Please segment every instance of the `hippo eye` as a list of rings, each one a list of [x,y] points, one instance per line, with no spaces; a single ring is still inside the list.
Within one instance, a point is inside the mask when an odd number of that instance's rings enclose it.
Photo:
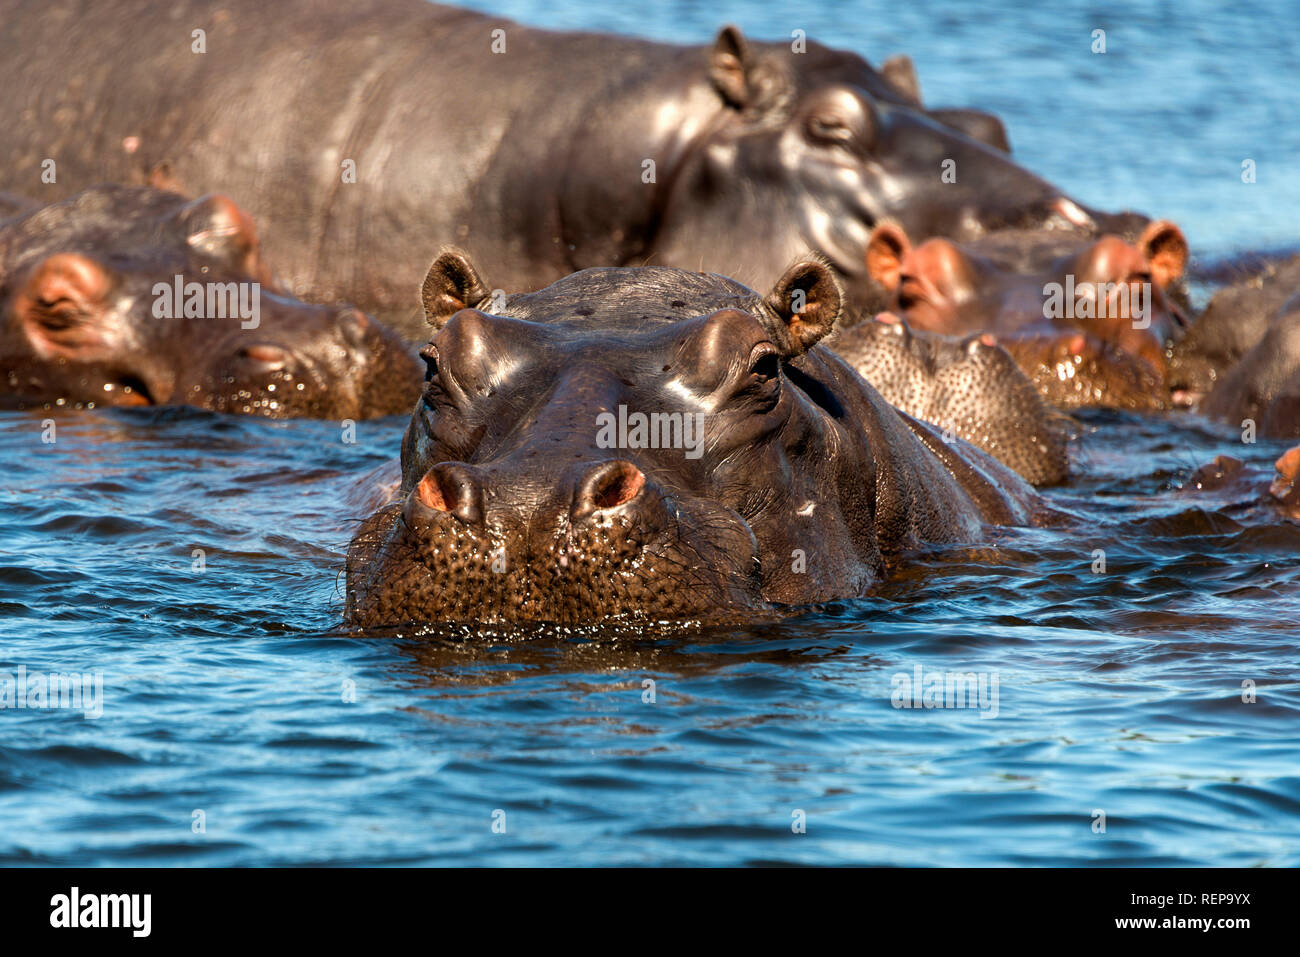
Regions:
[[[426,370],[424,380],[426,383],[431,382],[438,372],[438,356],[436,348],[430,343],[424,347],[419,351],[419,355],[426,362]]]
[[[780,372],[780,361],[776,352],[768,351],[760,354],[753,363],[750,370],[750,374],[764,381],[770,380],[778,376]]]
[[[848,142],[852,137],[852,131],[842,118],[831,114],[814,114],[808,119],[807,129],[811,138],[823,142],[833,144]]]

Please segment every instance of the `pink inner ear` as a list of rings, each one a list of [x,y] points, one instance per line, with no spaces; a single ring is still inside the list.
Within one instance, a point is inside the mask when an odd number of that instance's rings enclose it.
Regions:
[[[905,232],[899,227],[891,223],[883,223],[875,228],[869,238],[864,258],[868,274],[888,290],[892,291],[898,287],[902,266],[912,249],[910,241]]]
[[[1182,274],[1186,265],[1188,254],[1187,242],[1181,230],[1172,222],[1161,220],[1150,224],[1144,232],[1138,243],[1141,253],[1148,261],[1154,281],[1162,286],[1166,286],[1176,281]]]
[[[103,266],[89,257],[78,253],[60,253],[47,258],[36,267],[15,299],[16,313],[35,351],[43,358],[58,356],[80,357],[106,344],[102,330],[96,321],[101,315],[111,287],[111,278]]]

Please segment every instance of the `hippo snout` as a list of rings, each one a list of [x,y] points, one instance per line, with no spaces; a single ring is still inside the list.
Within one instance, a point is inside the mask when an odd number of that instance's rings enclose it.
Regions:
[[[574,621],[623,616],[680,619],[713,615],[720,609],[760,605],[754,533],[734,513],[671,491],[626,459],[589,460],[552,470],[531,469],[518,460],[485,464],[446,461],[430,467],[399,502],[366,522],[349,557],[349,618],[365,626],[411,621],[476,619]]]
[[[571,525],[609,516],[618,509],[623,525],[660,524],[662,493],[650,483],[655,495],[648,492],[648,478],[636,465],[623,459],[576,465],[548,490],[545,482],[518,476],[494,475],[466,463],[446,462],[433,466],[411,490],[402,514],[410,529],[431,529],[449,518],[480,532],[490,525],[499,529],[541,521],[558,527],[566,516]],[[539,508],[529,502],[544,502]]]

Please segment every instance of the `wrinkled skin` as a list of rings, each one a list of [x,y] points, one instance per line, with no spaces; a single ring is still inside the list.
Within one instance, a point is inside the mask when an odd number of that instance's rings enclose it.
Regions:
[[[1300,291],[1300,254],[1281,261],[1267,263],[1216,292],[1204,311],[1189,328],[1186,335],[1174,346],[1169,364],[1169,382],[1177,405],[1193,405],[1210,393],[1222,377],[1262,340],[1288,300]]]
[[[1199,410],[1211,418],[1240,425],[1251,419],[1259,436],[1273,438],[1300,438],[1300,294],[1285,302],[1257,343],[1236,364],[1220,375],[1210,394],[1200,403]]]
[[[1111,233],[1091,241],[1043,230],[1010,230],[961,244],[940,237],[914,245],[903,228],[890,222],[877,227],[868,242],[865,262],[869,273],[889,294],[888,306],[915,329],[958,336],[993,334],[1053,404],[1067,408],[1097,405],[1132,409],[1165,408],[1166,351],[1186,320],[1171,291],[1187,262],[1187,244],[1180,230],[1170,222],[1150,223],[1134,243]],[[1049,287],[1060,288],[1058,303],[1067,307],[1048,315]]]
[[[422,353],[430,369],[402,447],[402,482],[395,501],[362,523],[347,561],[347,619],[362,627],[461,619],[583,622],[615,617],[661,619],[740,618],[790,605],[864,594],[902,552],[925,543],[978,540],[989,523],[1027,523],[1037,516],[1038,502],[1025,482],[960,439],[946,445],[933,428],[897,412],[844,363],[816,343],[831,330],[842,309],[842,295],[830,269],[812,258],[792,266],[765,298],[728,278],[657,267],[585,270],[537,292],[496,299],[463,254],[451,250],[437,258],[423,285],[423,304],[435,334]],[[599,414],[701,414],[704,435],[695,458],[686,442],[655,449],[629,431],[626,443],[602,442]],[[796,290],[806,307],[794,311]]]
[[[237,315],[156,317],[157,282],[172,287],[178,274],[188,283],[243,283],[250,306],[252,283],[266,283],[267,275],[251,220],[227,198],[217,195],[191,200],[147,187],[104,186],[0,223],[0,403],[21,408],[93,407],[119,405],[189,405],[210,410],[273,417],[360,418],[404,412],[419,391],[420,363],[399,338],[355,309],[309,305],[260,286],[258,323]]]
[[[788,42],[756,43],[727,27],[712,46],[677,46],[606,34],[550,32],[422,0],[355,0],[345,3],[244,0],[124,0],[111,4],[0,0],[0,82],[9,93],[0,100],[0,187],[54,199],[103,180],[161,185],[191,194],[221,190],[249,210],[268,237],[268,254],[293,292],[314,301],[350,300],[416,339],[421,331],[407,297],[423,276],[429,237],[463,246],[506,288],[531,290],[589,266],[650,264],[725,271],[767,289],[788,262],[811,247],[829,257],[854,298],[869,287],[861,257],[871,227],[890,217],[914,234],[970,237],[998,227],[1052,225],[1089,232],[1111,220],[1074,202],[1009,159],[1000,122],[976,111],[925,111],[909,67],[895,59],[886,76],[855,55],[810,42],[800,54]],[[190,31],[205,29],[207,53],[191,53]],[[41,183],[46,158],[58,161],[58,183]],[[946,159],[958,164],[958,182],[940,182]],[[494,29],[505,30],[505,53],[491,51]],[[355,182],[344,181],[347,162],[355,164]]]
[[[891,313],[881,313],[873,320],[840,329],[826,344],[873,385],[890,404],[988,452],[1034,485],[1049,485],[1064,481],[1069,471],[1064,417],[1050,409],[1012,357],[986,333],[961,339],[916,331]]]
[[[1300,445],[1290,449],[1276,460],[1272,480],[1266,485],[1267,478],[1241,460],[1229,455],[1219,455],[1211,462],[1196,469],[1183,484],[1182,488],[1185,493],[1214,497],[1225,505],[1244,506],[1249,510],[1266,509],[1284,520],[1300,524]]]

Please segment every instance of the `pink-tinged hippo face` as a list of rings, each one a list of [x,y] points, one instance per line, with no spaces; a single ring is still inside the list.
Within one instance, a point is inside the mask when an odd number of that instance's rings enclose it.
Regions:
[[[947,239],[930,239],[914,246],[904,228],[892,223],[876,227],[868,243],[865,262],[869,274],[889,292],[891,309],[916,329],[949,335],[991,334],[1014,355],[1031,378],[1039,375],[1052,400],[1064,405],[1142,405],[1164,402],[1163,379],[1167,346],[1185,320],[1167,290],[1181,275],[1187,260],[1187,244],[1177,225],[1161,220],[1148,225],[1134,244],[1110,234],[1091,241],[1064,237],[1050,231],[1016,231],[962,245]]]
[[[419,386],[419,362],[395,336],[354,308],[309,305],[277,291],[262,260],[253,223],[231,200],[218,195],[191,201],[150,188],[98,187],[0,225],[0,391],[7,404],[34,407],[141,405],[191,405],[216,411],[283,417],[359,418],[405,411]]]

